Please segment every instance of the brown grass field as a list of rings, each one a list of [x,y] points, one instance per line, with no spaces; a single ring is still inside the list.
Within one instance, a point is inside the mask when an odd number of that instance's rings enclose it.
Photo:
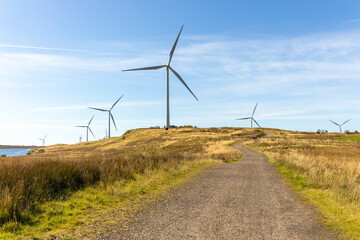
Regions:
[[[99,141],[87,142],[71,145],[55,145],[44,148],[44,153],[40,150],[29,156],[0,158],[0,226],[6,227],[10,223],[25,225],[32,224],[32,217],[42,213],[38,206],[48,201],[65,199],[75,192],[90,186],[100,186],[105,187],[121,180],[133,181],[135,175],[151,170],[175,168],[184,161],[206,161],[217,160],[229,162],[239,158],[239,152],[231,147],[230,145],[241,140],[250,139],[263,136],[263,131],[237,128],[180,128],[167,131],[160,129],[140,129],[128,131],[122,136]],[[14,227],[9,230],[13,231]]]
[[[360,134],[313,133],[270,130],[277,133],[270,138],[262,138],[269,129],[259,130],[240,128],[178,128],[167,131],[160,129],[139,129],[127,131],[123,136],[97,141],[68,145],[56,145],[43,148],[44,153],[40,153],[42,149],[29,156],[0,158],[0,239],[2,230],[9,240],[24,233],[23,228],[38,224],[34,219],[42,214],[47,203],[53,206],[55,201],[60,202],[65,201],[75,194],[90,188],[117,188],[125,184],[119,182],[127,181],[134,186],[138,184],[138,176],[170,169],[178,169],[184,162],[231,162],[239,158],[241,154],[230,146],[238,142],[246,142],[245,146],[266,154],[271,162],[276,164],[285,177],[289,177],[294,185],[328,218],[325,222],[344,236],[354,239],[360,239]],[[31,233],[35,228],[29,228]],[[39,229],[45,232],[50,230]],[[97,191],[87,190],[91,193]]]
[[[307,199],[310,199],[326,216],[330,225],[335,229],[341,232],[347,232],[346,236],[355,239],[360,239],[360,134],[354,134],[322,133],[322,134],[302,132],[279,131],[277,135],[264,139],[260,139],[247,142],[244,146],[252,148],[265,154],[273,163],[277,164],[279,168],[284,170],[282,173],[289,176],[292,180],[291,182],[301,189]]]
[[[357,135],[330,134],[302,133],[284,132],[268,139],[261,139],[256,141],[252,141],[246,144],[246,146],[256,147],[275,161],[292,169],[293,171],[306,174],[310,184],[316,187],[325,189],[330,188],[335,190],[339,197],[344,198],[351,202],[355,202],[360,203],[360,138],[356,138]]]

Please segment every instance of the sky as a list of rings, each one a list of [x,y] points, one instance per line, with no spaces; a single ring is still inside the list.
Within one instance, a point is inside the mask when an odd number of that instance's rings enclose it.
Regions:
[[[113,109],[118,131],[112,126],[112,136],[119,136],[129,129],[157,126],[163,127],[165,123],[165,87],[166,75],[163,69],[151,71],[121,72],[124,69],[166,64],[173,44],[182,25],[184,27],[171,63],[199,99],[195,99],[174,75],[170,73],[170,104],[171,124],[204,127],[250,127],[250,121],[238,121],[234,119],[250,116],[255,105],[259,102],[254,118],[263,127],[305,131],[324,129],[333,132],[339,129],[327,119],[340,123],[350,120],[342,129],[351,131],[360,130],[360,1],[305,0],[301,1],[261,0],[254,1],[164,0],[103,1],[97,0],[82,1],[64,0],[0,0],[0,144],[37,145],[43,144],[38,138],[46,137],[46,145],[61,143],[75,143],[86,136],[85,129],[73,127],[87,124],[93,115],[95,116],[90,126],[96,138],[89,136],[89,141],[104,138],[107,127],[107,114],[89,109],[88,107],[109,108],[120,96],[125,95]]]

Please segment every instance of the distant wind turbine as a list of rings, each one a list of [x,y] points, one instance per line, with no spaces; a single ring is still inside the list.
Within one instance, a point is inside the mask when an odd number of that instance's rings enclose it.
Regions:
[[[117,127],[113,116],[111,112],[111,111],[114,107],[119,101],[123,96],[123,94],[112,106],[109,110],[97,108],[89,107],[88,108],[100,111],[107,112],[108,112],[108,136],[110,139],[110,134],[111,118],[112,120],[114,125],[117,132]]]
[[[349,119],[343,123],[341,124],[339,124],[329,119],[329,121],[330,121],[334,124],[340,127],[339,128],[340,133],[342,133],[342,126],[351,120],[352,119]]]
[[[42,137],[44,138],[38,138],[38,140],[41,140],[44,147],[45,145],[45,140],[47,136]]]
[[[89,130],[95,139],[95,136],[89,126],[93,119],[95,115],[90,119],[90,120],[87,126],[74,126],[77,127],[86,128],[87,129],[86,134],[86,141],[88,141],[88,131],[89,133]]]
[[[82,134],[79,138],[79,141],[81,144],[82,140]]]
[[[162,68],[165,68],[166,74],[166,126],[165,126],[167,131],[170,125],[170,116],[169,95],[169,68],[173,73],[182,83],[195,98],[198,101],[197,97],[195,95],[187,85],[183,79],[181,77],[170,65],[173,55],[179,39],[181,33],[183,28],[183,26],[182,26],[180,31],[172,48],[169,55],[168,62],[166,65],[161,65],[149,67],[131,69],[123,70],[124,71],[128,71],[149,70],[154,70]]]
[[[258,104],[257,102],[256,105],[252,113],[252,116],[251,117],[239,118],[234,120],[244,120],[251,119],[251,129],[253,126],[253,121],[255,122],[257,126],[261,128],[260,126],[254,118],[254,114]]]

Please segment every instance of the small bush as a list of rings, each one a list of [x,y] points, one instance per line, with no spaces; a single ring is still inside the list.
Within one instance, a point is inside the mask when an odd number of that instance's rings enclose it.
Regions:
[[[7,155],[6,154],[2,154],[1,157],[7,157]]]
[[[317,134],[321,134],[328,133],[328,131],[324,129],[318,129],[317,132]]]

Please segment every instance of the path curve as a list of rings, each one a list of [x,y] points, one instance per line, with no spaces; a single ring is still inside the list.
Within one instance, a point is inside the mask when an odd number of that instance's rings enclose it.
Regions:
[[[337,239],[336,235],[327,231],[323,225],[317,220],[318,214],[312,207],[302,202],[289,188],[286,183],[282,180],[276,167],[268,162],[265,156],[245,148],[238,144],[233,146],[244,154],[243,159],[237,163],[219,165],[174,192],[168,201],[161,201],[143,212],[138,214],[126,226],[122,225],[115,231],[104,236],[99,236],[100,239],[287,239]]]

